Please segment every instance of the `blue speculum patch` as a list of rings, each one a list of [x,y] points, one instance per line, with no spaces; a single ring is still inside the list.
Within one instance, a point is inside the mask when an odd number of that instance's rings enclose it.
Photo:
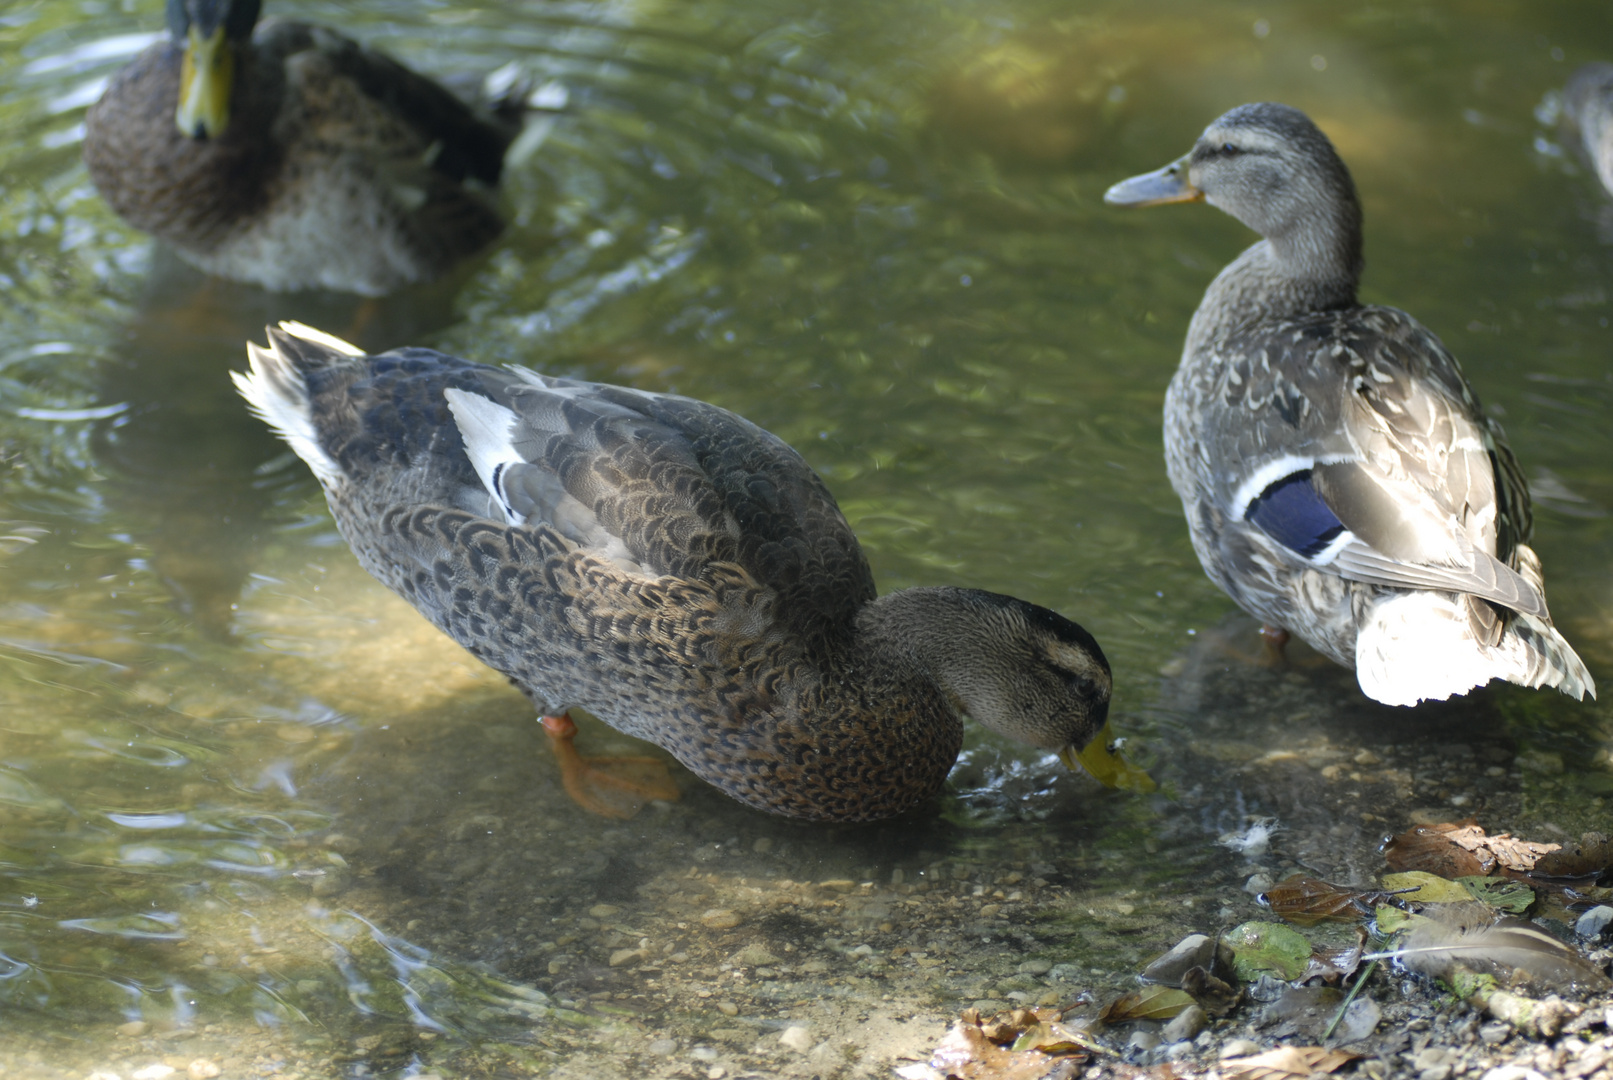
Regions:
[[[1278,542],[1308,558],[1317,556],[1344,531],[1344,526],[1313,487],[1311,470],[1307,469],[1289,475],[1273,483],[1251,502],[1245,516]]]

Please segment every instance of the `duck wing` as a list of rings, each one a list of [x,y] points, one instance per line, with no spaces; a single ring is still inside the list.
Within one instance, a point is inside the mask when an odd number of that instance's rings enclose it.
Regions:
[[[547,526],[630,573],[704,581],[738,567],[758,585],[776,592],[775,616],[808,648],[840,645],[849,639],[857,611],[876,595],[868,562],[828,489],[800,456],[780,439],[726,410],[692,399],[547,376],[521,368],[481,369],[482,390],[447,388],[444,397],[464,440],[466,456],[510,525]]]
[[[1248,408],[1270,408],[1276,417],[1240,432],[1234,458],[1251,466],[1228,495],[1232,510],[1306,562],[1350,579],[1394,588],[1442,590],[1470,594],[1527,614],[1547,616],[1543,594],[1511,565],[1513,552],[1530,532],[1527,490],[1498,427],[1484,417],[1454,358],[1433,335],[1408,315],[1389,308],[1367,307],[1312,315],[1242,334],[1225,387]]]

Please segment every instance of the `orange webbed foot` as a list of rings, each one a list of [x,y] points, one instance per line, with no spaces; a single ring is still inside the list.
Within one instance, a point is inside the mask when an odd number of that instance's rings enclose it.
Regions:
[[[645,803],[654,800],[675,801],[681,796],[662,760],[640,756],[584,758],[577,751],[574,743],[577,727],[568,715],[540,717],[561,770],[563,784],[569,796],[582,808],[598,816],[624,820],[635,816]]]

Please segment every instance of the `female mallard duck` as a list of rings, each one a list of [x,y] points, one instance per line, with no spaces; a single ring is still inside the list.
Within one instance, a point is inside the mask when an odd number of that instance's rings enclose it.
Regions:
[[[1554,686],[1575,697],[1594,692],[1591,676],[1547,615],[1540,561],[1527,545],[1532,521],[1527,489],[1499,426],[1485,416],[1456,361],[1432,333],[1401,311],[1356,302],[1361,268],[1361,213],[1351,176],[1326,137],[1298,110],[1273,103],[1236,107],[1209,126],[1188,155],[1163,169],[1116,184],[1104,197],[1111,205],[1140,206],[1204,199],[1264,236],[1215,277],[1191,322],[1180,366],[1165,397],[1165,441],[1169,477],[1182,499],[1195,549],[1209,576],[1268,627],[1293,631],[1336,662],[1355,669],[1364,693],[1387,704],[1451,697],[1499,677],[1528,687]]]
[[[684,398],[486,366],[416,347],[369,356],[329,335],[290,323],[268,331],[268,349],[250,345],[251,374],[234,376],[243,395],[319,476],[338,525],[365,567],[480,659],[509,677],[539,707],[577,794],[566,707],[582,706],[621,732],[659,744],[700,777],[752,807],[807,819],[857,821],[896,815],[936,795],[959,752],[965,713],[997,732],[1085,763],[1107,781],[1147,785],[1146,777],[1108,775],[1104,728],[1112,682],[1099,644],[1077,624],[1047,609],[1001,595],[957,588],[912,588],[877,598],[868,563],[830,493],[798,454],[777,438],[721,408]]]
[[[1565,104],[1569,121],[1579,132],[1584,148],[1605,188],[1613,194],[1613,64],[1600,62],[1586,65],[1577,70],[1568,83],[1564,93]]]
[[[152,45],[118,73],[87,117],[83,153],[91,175],[102,196],[123,219],[174,247],[183,258],[209,273],[278,290],[325,288],[375,296],[434,277],[491,242],[502,230],[502,217],[475,186],[494,187],[517,124],[478,114],[441,86],[329,29],[275,20],[256,27],[260,0],[167,0],[167,19],[172,40]]]

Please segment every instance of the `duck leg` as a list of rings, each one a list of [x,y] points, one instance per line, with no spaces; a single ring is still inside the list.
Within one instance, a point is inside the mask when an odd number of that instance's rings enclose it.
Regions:
[[[596,815],[623,820],[633,817],[647,801],[656,800],[676,801],[680,791],[673,783],[662,760],[641,756],[583,758],[574,745],[577,727],[567,714],[541,716],[541,720],[560,768],[564,786],[568,794],[579,806]]]
[[[1280,627],[1262,625],[1260,632],[1265,649],[1265,666],[1275,667],[1282,666],[1286,660],[1285,648],[1291,636],[1288,631]]]

